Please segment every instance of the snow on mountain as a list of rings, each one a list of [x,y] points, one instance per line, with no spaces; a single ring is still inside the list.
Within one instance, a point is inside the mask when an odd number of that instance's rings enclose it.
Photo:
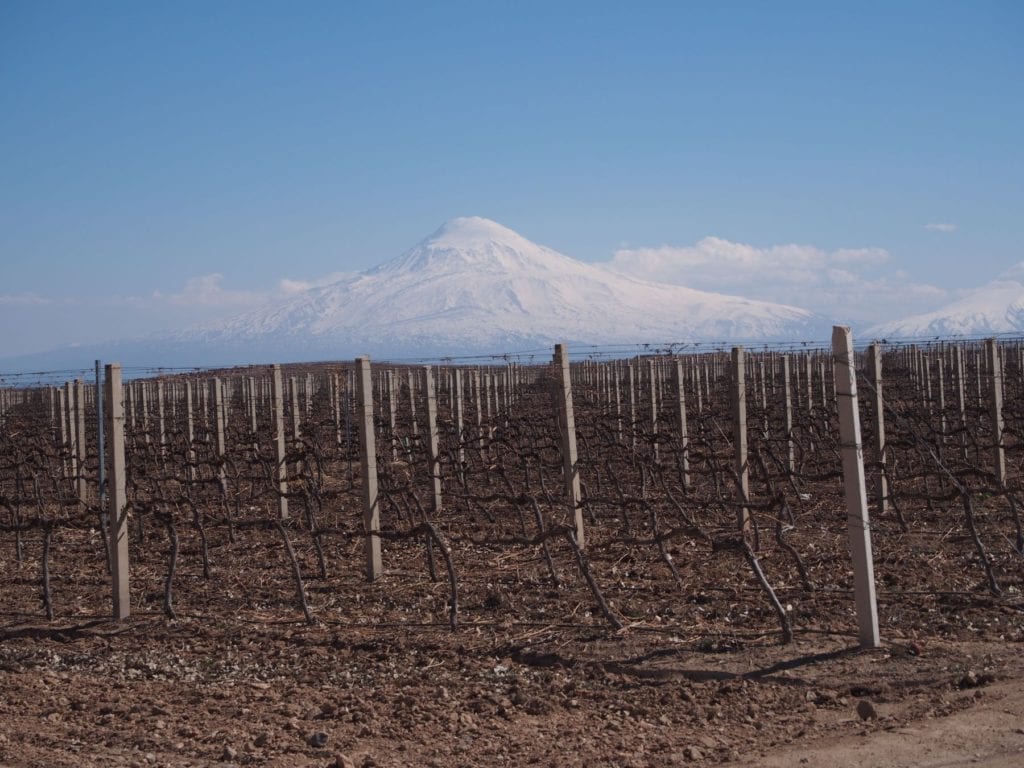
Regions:
[[[248,349],[260,357],[282,359],[278,350],[321,358],[367,353],[375,357],[414,357],[512,352],[560,343],[604,344],[708,340],[798,340],[827,338],[828,323],[803,309],[633,279],[596,265],[583,263],[534,243],[492,220],[473,217],[453,219],[408,252],[381,266],[299,294],[278,305],[175,335],[176,342]]]
[[[1005,272],[988,284],[970,291],[960,298],[932,312],[920,314],[877,325],[867,330],[866,335],[876,338],[913,338],[957,335],[978,336],[999,333],[1024,332],[1024,261]]]

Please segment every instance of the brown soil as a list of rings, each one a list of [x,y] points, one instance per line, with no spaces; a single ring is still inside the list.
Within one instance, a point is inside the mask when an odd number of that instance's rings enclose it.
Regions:
[[[107,578],[84,553],[96,546],[88,531],[55,535],[53,577],[57,621],[38,618],[38,560],[16,561],[6,543],[0,556],[0,764],[14,766],[451,765],[664,766],[698,764],[899,766],[1024,766],[1024,635],[1019,594],[991,600],[980,587],[969,596],[891,600],[882,591],[882,617],[914,615],[920,624],[885,628],[883,649],[858,652],[851,620],[833,626],[808,619],[796,621],[796,642],[782,646],[755,585],[703,601],[699,589],[684,601],[667,578],[645,583],[659,563],[634,564],[617,587],[609,561],[594,566],[610,600],[629,620],[620,632],[603,623],[581,578],[572,578],[565,553],[555,553],[566,583],[559,589],[544,585],[536,552],[508,549],[459,559],[462,624],[454,634],[445,624],[446,583],[426,577],[420,548],[395,544],[384,554],[391,570],[373,586],[359,576],[357,541],[333,551],[331,580],[306,579],[318,624],[306,625],[294,604],[294,589],[271,532],[251,532],[213,547],[213,579],[202,580],[195,551],[185,547],[175,589],[179,619],[163,617],[159,538],[133,565],[133,617],[120,625],[102,618]],[[748,615],[757,607],[769,619],[728,630],[729,615]],[[310,547],[298,547],[306,574],[316,571]],[[728,583],[725,571],[700,575],[703,584]],[[848,617],[852,607],[835,598],[832,613]]]

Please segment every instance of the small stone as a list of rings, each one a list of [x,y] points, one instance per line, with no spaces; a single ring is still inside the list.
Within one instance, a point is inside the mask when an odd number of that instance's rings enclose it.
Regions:
[[[695,761],[702,760],[704,756],[702,751],[697,746],[689,746],[684,749],[684,755],[688,760]]]
[[[876,719],[878,716],[875,707],[867,700],[860,700],[856,707],[857,714],[864,721]]]
[[[328,734],[324,732],[314,732],[307,737],[307,742],[311,747],[319,749],[325,747],[328,741]]]
[[[236,759],[238,755],[238,751],[229,745],[225,745],[221,754],[220,760],[225,761],[231,761]]]
[[[338,753],[335,757],[334,764],[334,768],[356,768],[355,762],[348,756],[342,753]]]
[[[268,744],[269,740],[269,734],[264,732],[257,735],[254,740],[254,746],[260,748],[264,747]]]

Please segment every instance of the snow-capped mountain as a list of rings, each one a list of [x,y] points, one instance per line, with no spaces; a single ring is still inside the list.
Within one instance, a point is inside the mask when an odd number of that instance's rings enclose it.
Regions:
[[[920,314],[877,325],[869,329],[866,334],[874,338],[913,338],[957,335],[976,336],[1000,333],[1024,333],[1024,261],[1005,272],[988,284],[970,291],[960,298],[932,312]]]
[[[583,263],[534,243],[492,220],[473,217],[452,219],[411,250],[384,265],[302,293],[274,307],[252,311],[229,320],[176,335],[178,341],[254,350],[261,356],[276,349],[319,357],[339,357],[366,352],[375,357],[414,357],[512,352],[559,343],[605,344],[707,340],[798,340],[827,338],[827,322],[803,309],[633,279],[596,265]]]
[[[534,243],[494,221],[476,217],[453,219],[406,253],[379,267],[298,293],[284,301],[221,321],[135,340],[61,349],[3,361],[3,371],[89,368],[94,359],[115,360],[136,368],[227,365],[348,359],[365,353],[376,359],[430,359],[526,352],[548,353],[554,342],[572,345],[632,345],[703,341],[823,341],[830,336],[830,323],[803,309],[631,278],[601,266],[583,263]]]

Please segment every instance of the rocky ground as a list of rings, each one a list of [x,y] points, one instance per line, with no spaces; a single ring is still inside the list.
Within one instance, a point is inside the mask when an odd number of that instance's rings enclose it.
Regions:
[[[1024,765],[1024,635],[1019,594],[1000,601],[978,594],[954,598],[929,624],[886,628],[883,648],[859,652],[851,623],[797,622],[795,642],[783,646],[768,620],[726,629],[729,612],[750,613],[743,601],[760,601],[756,591],[716,596],[717,624],[700,617],[701,600],[680,601],[686,611],[650,613],[636,597],[625,629],[615,630],[591,613],[589,593],[571,582],[554,592],[535,585],[537,599],[525,605],[511,584],[510,553],[493,554],[492,571],[461,576],[462,625],[453,633],[444,621],[445,583],[432,581],[395,552],[388,559],[397,566],[373,586],[363,583],[354,567],[325,583],[307,583],[317,622],[308,626],[294,605],[287,570],[267,555],[269,545],[224,544],[210,583],[190,564],[177,577],[177,619],[163,616],[159,558],[134,563],[133,617],[118,625],[103,617],[105,574],[86,568],[87,533],[76,541],[69,532],[55,546],[54,589],[57,618],[48,623],[38,610],[37,561],[16,562],[8,546],[0,559],[0,764],[14,766],[279,766],[522,765],[592,766],[753,765],[947,766],[973,763],[997,768]],[[610,567],[606,562],[597,569],[607,585]],[[354,552],[338,552],[338,568]],[[622,608],[622,590],[608,592]]]

